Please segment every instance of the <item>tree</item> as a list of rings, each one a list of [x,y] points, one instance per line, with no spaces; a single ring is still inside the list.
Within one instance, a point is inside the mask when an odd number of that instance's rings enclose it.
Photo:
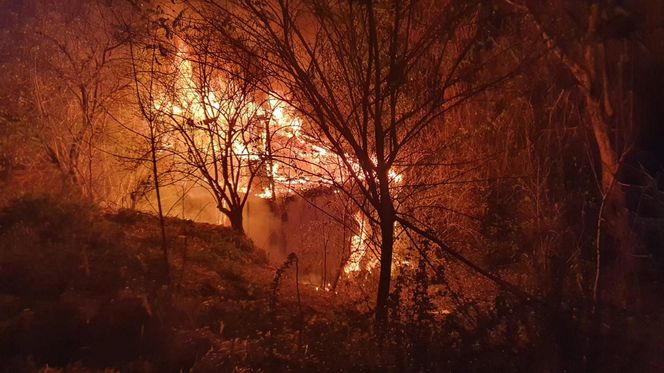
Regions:
[[[128,75],[123,73],[123,54],[124,40],[115,31],[114,12],[120,12],[122,8],[99,2],[83,3],[67,1],[58,3],[42,2],[35,4],[35,17],[25,24],[24,58],[26,62],[33,112],[29,113],[34,120],[32,126],[25,131],[39,143],[46,157],[62,174],[67,184],[75,189],[85,198],[100,200],[105,195],[101,188],[108,177],[102,165],[109,162],[104,150],[107,132],[129,86]]]
[[[220,211],[228,217],[232,228],[237,231],[243,233],[243,211],[254,185],[254,179],[260,174],[265,174],[265,164],[264,147],[267,136],[263,125],[270,117],[264,113],[264,103],[259,100],[252,81],[242,69],[225,66],[233,72],[221,70],[201,62],[208,58],[205,50],[194,50],[192,59],[193,87],[181,87],[186,90],[192,88],[193,97],[187,98],[187,94],[173,86],[173,99],[181,109],[177,109],[168,115],[167,130],[172,133],[174,156],[193,171],[189,173],[209,188]],[[180,73],[189,74],[188,68],[184,68]],[[243,75],[242,79],[234,78],[239,74]],[[190,61],[182,60],[185,66]]]
[[[333,2],[320,0],[306,1],[276,1],[261,3],[240,0],[227,7],[221,2],[210,1],[191,4],[200,17],[237,48],[253,53],[254,58],[262,61],[269,74],[281,87],[280,98],[299,111],[311,125],[306,131],[340,158],[345,171],[353,178],[353,186],[336,185],[346,192],[380,234],[380,273],[376,305],[377,324],[384,326],[387,315],[396,222],[407,218],[400,209],[404,201],[400,199],[399,174],[402,165],[411,163],[409,159],[415,139],[447,112],[477,92],[503,78],[473,81],[474,73],[482,66],[475,53],[481,35],[476,23],[483,6],[480,2],[397,1]]]
[[[615,41],[626,40],[635,27],[625,10],[610,2],[593,1],[583,6],[567,6],[551,7],[541,3],[531,1],[508,2],[522,12],[540,34],[545,44],[573,79],[585,105],[584,111],[592,132],[598,158],[599,174],[599,190],[602,200],[599,212],[596,240],[596,267],[592,298],[597,302],[600,291],[601,268],[605,265],[608,273],[607,300],[623,305],[627,300],[629,283],[634,271],[633,256],[635,237],[630,227],[631,223],[624,190],[619,179],[623,169],[623,159],[633,146],[634,134],[630,132],[632,118],[622,90],[626,89],[625,77],[630,71],[626,63],[626,45]],[[613,250],[602,250],[601,240],[603,230],[614,240]],[[549,14],[561,24],[569,26],[566,30],[543,22],[543,14]],[[562,42],[564,32],[575,35],[570,41]],[[615,90],[611,83],[614,79],[621,83]],[[586,22],[576,20],[569,15],[585,18]],[[607,222],[608,229],[602,229],[602,222]],[[611,49],[617,52],[612,54],[618,58],[612,59]],[[618,67],[610,69],[611,64]]]
[[[180,27],[160,22],[158,27],[164,32],[161,38],[145,41],[147,48],[156,51],[155,68],[148,72],[154,93],[148,97],[146,103],[158,118],[161,147],[169,155],[175,171],[187,179],[191,179],[207,188],[216,202],[217,209],[228,218],[234,230],[243,233],[243,209],[249,199],[256,176],[269,174],[265,167],[270,134],[265,128],[270,119],[270,110],[267,97],[256,90],[258,75],[251,67],[249,60],[242,64],[224,59],[213,46],[219,42],[201,27],[189,27],[179,17]]]
[[[162,140],[163,134],[158,124],[163,120],[162,115],[155,105],[159,93],[157,89],[155,80],[157,72],[157,55],[158,51],[155,34],[152,36],[151,48],[145,48],[146,53],[138,56],[135,51],[134,44],[135,40],[130,41],[130,53],[136,99],[139,111],[147,126],[147,133],[133,132],[146,141],[148,146],[147,157],[149,164],[156,198],[161,238],[162,262],[164,277],[169,282],[169,267],[168,246],[165,225],[164,212],[162,204],[159,165],[159,154],[162,149]]]

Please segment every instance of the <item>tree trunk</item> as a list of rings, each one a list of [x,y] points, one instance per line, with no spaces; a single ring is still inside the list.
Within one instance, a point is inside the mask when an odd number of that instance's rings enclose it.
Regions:
[[[163,257],[163,271],[164,279],[168,284],[170,279],[169,272],[169,266],[168,251],[165,227],[165,221],[163,213],[163,209],[161,200],[160,187],[158,176],[158,169],[156,151],[156,136],[154,132],[154,124],[151,124],[150,133],[151,156],[152,170],[157,203],[161,236],[161,245]]]
[[[619,162],[618,157],[610,141],[608,125],[603,117],[601,106],[599,99],[593,98],[590,92],[586,92],[586,110],[588,114],[593,133],[598,150],[600,160],[601,176],[601,187],[604,194],[609,193],[611,189],[618,189],[612,188],[619,166]]]
[[[385,330],[387,323],[388,302],[390,287],[393,252],[395,215],[393,207],[390,202],[386,203],[381,212],[381,222],[380,226],[381,232],[381,245],[380,268],[379,280],[376,305],[376,312],[375,316],[378,330]]]
[[[242,209],[240,208],[235,208],[237,209],[232,209],[228,216],[229,219],[231,224],[231,228],[235,231],[239,233],[244,234],[243,223],[243,218]]]
[[[601,17],[600,2],[595,1],[591,5],[585,39],[579,45],[583,51],[584,60],[576,61],[561,48],[542,26],[535,13],[531,11],[531,7],[537,7],[538,1],[526,2],[525,9],[541,33],[545,42],[577,81],[586,103],[586,112],[593,134],[599,157],[601,177],[601,189],[604,205],[600,212],[598,232],[604,232],[613,240],[608,251],[597,241],[597,261],[596,278],[593,291],[595,299],[598,293],[604,293],[601,298],[616,305],[626,306],[631,275],[634,271],[632,255],[635,242],[631,230],[630,220],[624,192],[616,179],[620,170],[620,156],[616,144],[611,143],[610,130],[610,118],[613,113],[607,75],[607,52],[603,41],[596,31]],[[600,282],[606,291],[598,290]],[[607,224],[601,225],[604,220]]]
[[[601,188],[603,196],[604,206],[600,212],[599,221],[599,227],[614,241],[609,245],[599,245],[605,255],[598,255],[598,271],[604,268],[604,275],[598,272],[594,292],[594,298],[598,297],[618,306],[626,306],[628,302],[631,278],[634,268],[633,258],[634,238],[632,234],[629,213],[627,207],[625,194],[617,179],[620,166],[620,160],[610,141],[608,126],[603,116],[599,100],[592,98],[588,92],[587,97],[588,114],[597,146],[601,165]]]

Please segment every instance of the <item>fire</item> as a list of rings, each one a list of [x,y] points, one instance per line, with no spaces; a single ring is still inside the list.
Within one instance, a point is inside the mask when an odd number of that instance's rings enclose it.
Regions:
[[[402,182],[403,178],[403,176],[392,169],[390,169],[388,173],[388,176],[393,183],[399,184]]]
[[[351,254],[343,269],[346,274],[350,274],[354,272],[359,272],[361,269],[361,264],[367,255],[367,241],[369,229],[369,225],[361,212],[357,212],[354,217],[355,220],[359,227],[358,232],[351,237]],[[375,267],[376,263],[375,257],[366,261],[365,269],[369,271]]]
[[[269,199],[273,198],[273,193],[270,187],[265,187],[261,193],[255,195],[257,196],[257,197],[265,199]]]
[[[267,94],[267,99],[261,103],[253,101],[238,103],[233,95],[223,95],[224,90],[233,91],[235,81],[215,81],[205,85],[203,90],[195,81],[195,70],[185,51],[181,50],[177,53],[178,60],[177,75],[170,99],[160,97],[154,104],[158,110],[170,112],[173,117],[200,123],[220,120],[221,113],[235,113],[247,120],[254,118],[261,123],[248,127],[249,133],[227,139],[229,133],[219,133],[219,137],[232,142],[232,154],[248,162],[265,161],[265,176],[269,184],[260,188],[254,195],[259,198],[274,199],[276,194],[287,195],[299,191],[322,187],[328,188],[343,184],[351,175],[345,160],[360,181],[366,178],[358,161],[348,153],[341,156],[316,139],[306,134],[297,113],[274,92]],[[358,272],[363,268],[370,271],[377,265],[377,258],[367,258],[367,244],[370,231],[369,224],[361,212],[356,212],[354,219],[360,230],[351,238],[351,254],[343,269],[346,274]],[[404,177],[392,168],[389,172],[390,183],[400,184]],[[251,189],[251,185],[243,185],[238,189],[246,193]],[[210,151],[221,151],[220,144],[215,144]],[[201,136],[195,141],[208,142],[207,136]],[[226,132],[222,124],[218,131]],[[247,141],[247,138],[254,138],[259,141]],[[372,163],[376,163],[375,157],[371,157]],[[240,181],[248,184],[248,179]]]
[[[249,131],[257,132],[248,136],[261,139],[260,144],[248,142],[240,136],[236,136],[231,140],[234,155],[250,161],[260,161],[269,158],[265,165],[265,175],[271,185],[254,194],[259,198],[272,199],[276,194],[289,195],[296,191],[341,184],[350,177],[350,173],[339,155],[313,138],[306,135],[302,129],[302,121],[289,106],[274,93],[268,93],[265,103],[248,102],[241,106],[241,115],[245,117],[252,115],[257,118],[265,118],[267,127],[263,125],[257,125]],[[177,68],[177,78],[174,85],[173,96],[170,100],[160,99],[158,109],[170,111],[174,116],[199,122],[207,120],[218,120],[221,112],[231,112],[238,109],[237,102],[216,92],[215,88],[221,90],[233,88],[234,81],[216,81],[206,85],[205,89],[201,89],[194,79],[195,73],[191,62],[184,51],[180,50],[177,54],[179,62]],[[360,180],[365,179],[359,164],[351,155],[343,154]],[[390,181],[397,183],[402,182],[402,175],[394,170],[389,170]],[[251,187],[247,185],[241,189],[247,190]],[[223,133],[220,138],[226,138]]]
[[[269,111],[271,122],[270,127],[280,134],[284,135],[288,138],[295,138],[300,141],[302,125],[300,119],[293,115],[289,114],[286,105],[283,101],[276,98],[274,94],[269,94],[268,104],[270,112]]]

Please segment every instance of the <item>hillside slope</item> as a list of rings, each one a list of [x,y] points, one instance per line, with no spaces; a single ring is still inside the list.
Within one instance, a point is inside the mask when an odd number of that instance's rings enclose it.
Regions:
[[[242,368],[273,370],[306,369],[307,365],[317,361],[310,350],[305,358],[293,352],[303,345],[301,320],[304,311],[310,321],[307,327],[315,329],[318,311],[313,307],[298,306],[295,286],[280,286],[278,300],[275,295],[275,269],[268,266],[265,254],[244,238],[226,228],[174,219],[167,219],[170,254],[170,285],[166,286],[160,278],[161,252],[157,219],[150,215],[129,211],[107,213],[91,207],[45,199],[28,199],[15,202],[0,210],[0,369],[14,372],[39,370],[47,366],[64,368],[68,371],[94,371],[109,368],[122,371],[224,371]],[[294,275],[289,267],[281,280]]]

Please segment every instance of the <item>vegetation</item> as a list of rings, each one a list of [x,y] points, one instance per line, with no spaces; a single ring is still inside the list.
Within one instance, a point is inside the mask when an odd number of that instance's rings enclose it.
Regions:
[[[21,0],[0,2],[0,98],[0,368],[10,371],[375,371],[660,371],[664,365],[663,270],[664,214],[662,131],[664,5],[659,1],[403,0],[332,1],[324,0],[193,0],[171,1],[96,0],[88,1]]]

